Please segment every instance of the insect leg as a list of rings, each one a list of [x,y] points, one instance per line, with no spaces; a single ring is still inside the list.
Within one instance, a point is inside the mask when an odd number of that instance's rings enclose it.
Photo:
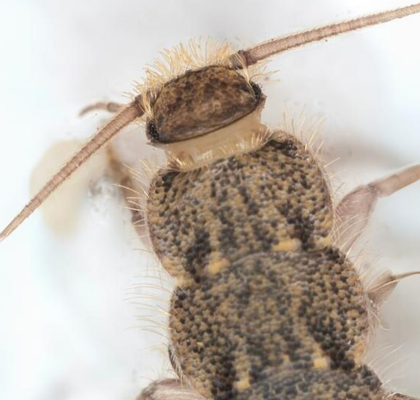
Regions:
[[[205,400],[205,398],[193,390],[189,389],[186,385],[182,385],[180,381],[175,379],[166,379],[164,380],[156,381],[152,383],[147,387],[143,390],[136,400]]]
[[[363,232],[374,210],[377,200],[381,198],[387,197],[420,179],[420,164],[418,164],[404,169],[384,178],[377,180],[366,185],[360,186],[348,194],[342,199],[337,208],[335,214],[334,230],[336,246],[340,248],[343,252],[347,252],[359,238]]]
[[[128,166],[122,163],[117,151],[113,146],[108,146],[108,165],[113,179],[119,187],[124,198],[127,206],[131,213],[131,222],[140,238],[143,239],[147,237],[146,218],[143,203],[146,197],[147,187],[144,182],[136,181],[134,177],[130,171]]]

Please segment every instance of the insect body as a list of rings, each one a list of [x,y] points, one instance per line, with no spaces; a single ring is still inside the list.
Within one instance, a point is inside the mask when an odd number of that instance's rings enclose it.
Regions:
[[[224,134],[225,143],[213,148],[213,159],[200,167],[184,171],[183,153],[188,152],[188,146],[199,146],[200,137],[183,142],[183,151],[173,167],[175,171],[162,171],[152,183],[149,193],[147,214],[151,239],[155,251],[164,267],[178,279],[170,310],[171,356],[184,379],[204,397],[217,399],[244,398],[364,398],[381,399],[387,396],[378,377],[363,362],[367,338],[370,334],[369,318],[383,300],[375,290],[367,294],[354,266],[332,242],[333,218],[349,218],[344,212],[344,206],[334,213],[327,183],[320,168],[303,144],[290,135],[269,133],[264,126],[252,124],[237,126],[234,122]],[[194,109],[207,108],[208,104],[199,94],[207,79],[213,82],[211,99],[224,98],[227,106],[214,110],[226,119],[225,111],[231,107],[230,99],[250,99],[243,104],[261,102],[263,97],[253,84],[240,86],[231,77],[232,87],[223,85],[223,70],[210,67],[175,79],[168,94],[163,89],[158,100],[170,107],[176,104],[187,83],[199,85],[190,89],[199,100]],[[181,131],[196,136],[196,122],[190,117],[188,126],[183,126]],[[164,122],[173,126],[177,123],[177,112],[167,113]],[[230,135],[234,136],[241,129],[242,145],[232,146]],[[237,150],[247,148],[246,141],[253,143],[252,150],[245,152]],[[233,109],[235,114],[248,107],[236,105]],[[390,276],[385,283],[391,288],[395,279]],[[368,194],[357,200],[370,201]],[[158,141],[160,129],[153,127]],[[236,89],[242,93],[229,96]],[[237,71],[237,81],[243,79]],[[351,194],[353,202],[358,194]],[[191,79],[194,74],[201,77]]]
[[[148,135],[153,141],[163,143],[169,154],[169,170],[161,171],[153,181],[149,194],[147,214],[152,242],[163,266],[178,279],[171,310],[171,357],[183,383],[166,381],[150,386],[142,397],[160,396],[169,388],[168,397],[185,389],[185,396],[204,396],[210,398],[368,398],[381,399],[388,395],[375,373],[364,365],[363,356],[369,326],[368,316],[382,300],[377,290],[367,291],[353,266],[331,241],[336,216],[346,219],[350,203],[345,203],[335,212],[332,207],[329,188],[321,169],[304,145],[288,134],[270,131],[259,122],[259,114],[264,98],[256,85],[239,71],[254,59],[243,54],[227,63],[189,72],[166,83],[153,94],[145,91],[107,127],[110,132],[121,127],[144,111],[148,113]],[[353,195],[351,200],[364,200],[368,207],[360,209],[370,215],[370,201],[383,193],[381,183],[371,186],[377,190],[373,197]],[[198,104],[193,104],[197,97],[186,99],[184,93],[203,93]],[[181,107],[193,108],[193,118],[177,111]],[[389,277],[379,288],[395,283],[396,279]],[[212,134],[211,149],[206,139],[208,134]]]
[[[300,390],[316,398],[326,391],[334,398],[343,390],[341,385],[345,381],[350,391],[364,398],[374,389],[378,393],[380,383],[374,375],[365,370],[361,363],[365,338],[368,333],[367,304],[360,281],[352,265],[329,244],[332,226],[332,211],[328,188],[319,168],[300,143],[289,137],[268,141],[260,150],[227,158],[201,170],[184,174],[168,173],[158,179],[150,194],[149,211],[151,234],[157,253],[169,267],[183,265],[185,270],[179,272],[182,284],[175,292],[172,302],[170,327],[175,358],[180,360],[180,368],[204,396],[218,398],[298,398]]]

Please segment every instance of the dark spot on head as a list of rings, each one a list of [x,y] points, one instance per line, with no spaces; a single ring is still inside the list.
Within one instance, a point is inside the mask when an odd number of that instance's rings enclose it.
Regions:
[[[146,131],[147,136],[154,141],[159,141],[159,134],[156,128],[156,125],[152,122],[148,122],[147,126]]]

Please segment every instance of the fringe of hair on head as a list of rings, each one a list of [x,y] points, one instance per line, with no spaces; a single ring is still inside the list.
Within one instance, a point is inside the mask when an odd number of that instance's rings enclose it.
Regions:
[[[191,40],[186,44],[180,43],[172,48],[161,51],[160,56],[153,63],[145,68],[145,76],[142,80],[134,82],[134,96],[141,95],[143,99],[143,103],[145,114],[148,118],[153,118],[153,104],[163,86],[168,82],[173,80],[191,70],[198,70],[208,66],[224,66],[228,68],[232,68],[240,62],[242,66],[238,71],[248,82],[254,81],[258,83],[263,81],[270,74],[265,72],[266,63],[247,68],[239,54],[235,63],[231,57],[237,53],[235,48],[226,42],[211,38],[196,38]]]

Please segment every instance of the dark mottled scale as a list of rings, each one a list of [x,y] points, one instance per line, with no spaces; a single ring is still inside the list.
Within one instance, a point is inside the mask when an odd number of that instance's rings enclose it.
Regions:
[[[180,286],[173,294],[170,314],[171,350],[181,369],[202,395],[219,400],[246,399],[382,399],[383,395],[378,378],[361,361],[368,332],[368,302],[359,278],[352,264],[330,244],[332,210],[328,187],[321,171],[303,145],[290,137],[279,141],[272,140],[261,148],[248,153],[235,155],[189,172],[164,171],[157,175],[149,191],[148,210],[149,229],[153,245],[164,267],[178,279]]]
[[[347,373],[339,370],[317,371],[312,370],[306,371],[296,370],[292,367],[284,367],[277,370],[270,370],[264,375],[262,380],[237,396],[238,400],[245,400],[249,399],[262,400],[270,399],[275,400],[313,400],[317,399],[346,400],[373,400],[382,399],[384,395],[380,388],[381,384],[377,377],[370,371],[364,368],[359,368]]]

